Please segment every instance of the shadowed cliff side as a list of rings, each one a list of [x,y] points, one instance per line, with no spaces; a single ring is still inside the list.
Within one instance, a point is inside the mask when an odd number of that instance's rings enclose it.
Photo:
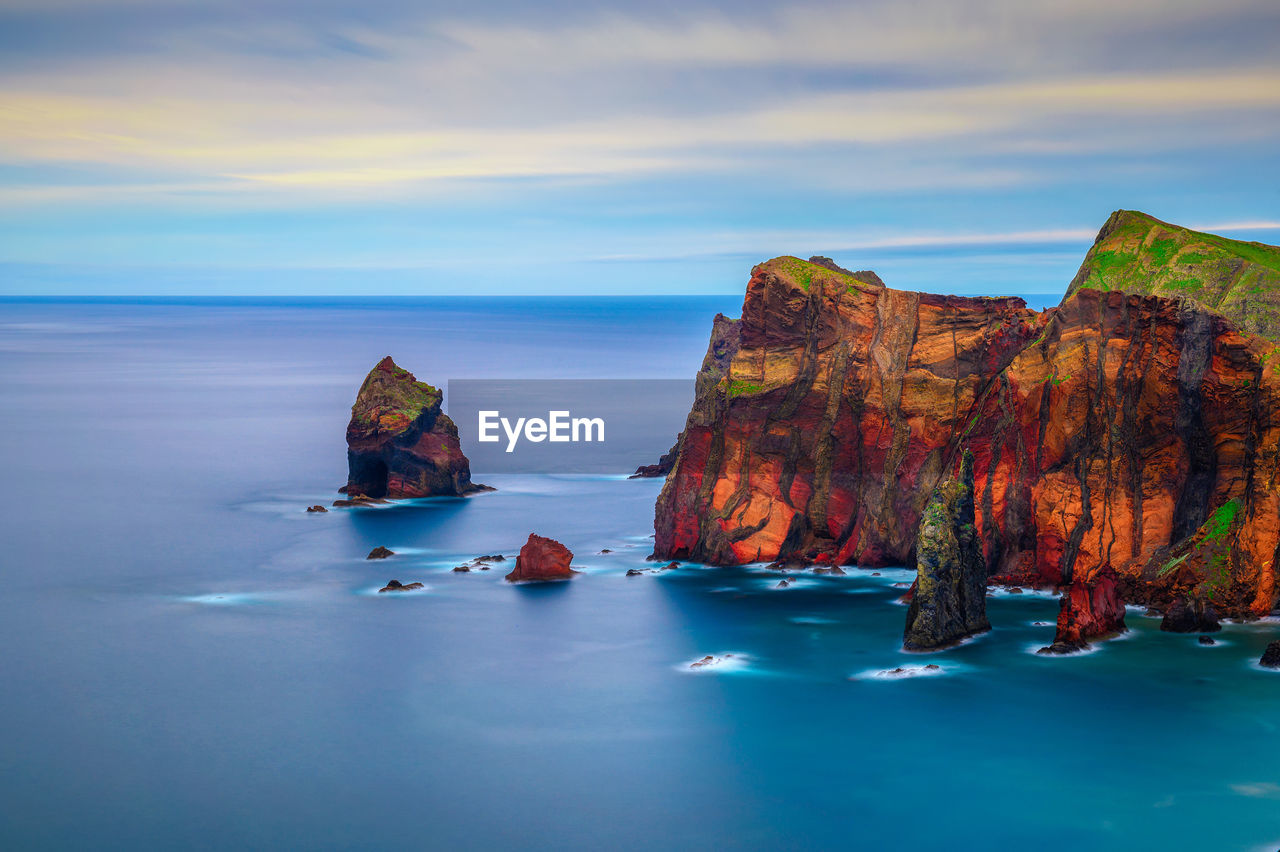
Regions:
[[[990,628],[985,607],[987,577],[975,523],[973,492],[973,455],[967,451],[962,454],[960,469],[955,478],[948,478],[938,485],[924,511],[917,540],[917,577],[904,629],[904,649],[918,651],[944,648]]]
[[[988,575],[1003,581],[1041,586],[1092,583],[1103,565],[1113,566],[1122,598],[1160,606],[1188,597],[1207,600],[1223,615],[1266,615],[1276,602],[1275,561],[1280,540],[1280,499],[1276,481],[1280,426],[1280,380],[1275,371],[1277,346],[1188,301],[1081,287],[1056,308],[1037,314],[1019,300],[951,297],[897,291],[841,270],[781,257],[753,269],[740,321],[717,318],[695,401],[655,511],[655,554],[660,558],[732,564],[783,559],[868,567],[914,563],[918,525],[925,502],[964,444],[974,452],[976,520]]]
[[[394,498],[440,496],[458,496],[491,489],[471,482],[469,464],[460,447],[456,425],[441,410],[441,392],[398,367],[388,355],[370,371],[359,390],[347,430],[349,481],[342,491],[352,496],[363,495],[372,498]]]

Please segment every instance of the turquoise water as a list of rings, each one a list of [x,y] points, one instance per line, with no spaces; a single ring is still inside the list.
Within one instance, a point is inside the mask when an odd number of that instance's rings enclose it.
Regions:
[[[900,653],[905,570],[805,578],[786,590],[765,570],[697,568],[626,578],[627,568],[645,568],[658,482],[609,477],[484,475],[496,493],[307,516],[305,505],[330,502],[346,476],[342,433],[356,385],[374,361],[388,352],[423,378],[574,376],[688,377],[698,366],[719,300],[420,301],[387,303],[0,303],[0,423],[8,485],[0,518],[5,593],[0,596],[0,766],[0,844],[7,848],[334,847],[476,849],[837,849],[1273,849],[1280,844],[1280,676],[1253,666],[1280,624],[1229,625],[1207,649],[1134,611],[1129,635],[1085,656],[1046,659],[1030,652],[1051,640],[1057,604],[1051,596],[999,594],[988,602],[994,632],[942,655]],[[567,543],[584,573],[567,584],[510,587],[497,570],[456,575],[451,567],[481,553],[513,553],[534,530]],[[426,583],[420,593],[377,595],[389,578]],[[930,663],[940,672],[890,680],[879,673]],[[691,661],[730,654],[726,664],[693,671]],[[378,544],[398,552],[383,563],[363,559]]]

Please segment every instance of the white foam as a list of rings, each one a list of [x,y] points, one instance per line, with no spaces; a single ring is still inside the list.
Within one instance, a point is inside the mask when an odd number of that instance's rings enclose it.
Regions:
[[[815,616],[796,616],[788,619],[791,623],[806,625],[826,625],[840,623],[834,619]]]
[[[210,606],[229,606],[252,605],[268,603],[268,595],[257,593],[210,593],[202,595],[183,596],[178,599],[185,602],[194,603]]]
[[[921,677],[941,676],[954,673],[957,668],[936,664],[924,664],[915,666],[902,666],[891,669],[877,670],[871,669],[853,675],[850,679],[857,680],[889,681]]]
[[[705,655],[696,659],[687,661],[677,665],[677,670],[688,673],[699,674],[705,674],[709,673],[724,674],[743,671],[749,667],[750,657],[739,652],[721,652],[723,653]],[[712,657],[711,661],[702,662],[708,657]]]
[[[1022,587],[997,586],[989,588],[988,593],[990,597],[1002,598],[1019,597],[1028,597],[1054,599],[1059,598],[1059,593],[1053,590]],[[1017,591],[1013,591],[1016,587]]]

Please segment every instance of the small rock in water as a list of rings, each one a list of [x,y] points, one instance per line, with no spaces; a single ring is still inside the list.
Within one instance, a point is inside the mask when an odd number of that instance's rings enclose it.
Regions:
[[[787,588],[791,586],[792,582],[787,579],[783,579],[777,584],[776,588]]]
[[[353,507],[366,506],[376,504],[384,504],[389,501],[379,498],[371,498],[363,494],[353,494],[347,499],[343,499],[335,500],[332,505],[335,507]]]
[[[1023,590],[1019,587],[1007,587],[1007,593],[1012,594],[1023,594]]]
[[[1270,642],[1260,660],[1260,666],[1272,669],[1280,669],[1280,640]]]
[[[307,507],[306,512],[309,513],[327,513],[328,510],[322,505],[315,505]]]
[[[471,565],[458,565],[452,569],[453,572],[457,572],[464,573],[471,571]]]
[[[379,593],[411,591],[424,588],[422,582],[414,582],[407,584],[402,584],[397,580],[393,580],[388,581],[387,585],[379,590]]]
[[[923,668],[926,670],[939,670],[940,666],[936,664],[928,664]]]
[[[630,577],[633,576],[641,576],[644,572],[637,569],[630,569],[626,572],[626,576]]]
[[[711,655],[708,655],[690,665],[691,668],[701,668],[716,662],[715,658]]]
[[[613,551],[610,549],[606,548],[599,551],[599,554],[603,555],[612,553]]]
[[[384,546],[378,546],[373,549],[366,558],[369,560],[384,559],[394,555],[394,552]]]
[[[877,577],[882,576],[880,572],[872,572],[871,576],[873,576]]]
[[[1049,646],[1041,648],[1035,652],[1039,655],[1065,655],[1074,654],[1090,648],[1089,644],[1083,641],[1078,643],[1072,642],[1056,642]]]
[[[680,566],[680,562],[672,561],[667,564],[658,570],[664,571],[671,570],[677,570]]]
[[[1209,646],[1215,645],[1216,641],[1212,637],[1203,635],[1198,640],[1200,645]]]

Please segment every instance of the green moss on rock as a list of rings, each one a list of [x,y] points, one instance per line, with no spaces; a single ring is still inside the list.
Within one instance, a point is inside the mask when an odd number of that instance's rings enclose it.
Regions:
[[[1068,295],[1082,288],[1182,298],[1221,314],[1246,331],[1280,341],[1280,248],[1255,242],[1233,240],[1165,223],[1144,213],[1122,210],[1111,214],[1068,289]]]

